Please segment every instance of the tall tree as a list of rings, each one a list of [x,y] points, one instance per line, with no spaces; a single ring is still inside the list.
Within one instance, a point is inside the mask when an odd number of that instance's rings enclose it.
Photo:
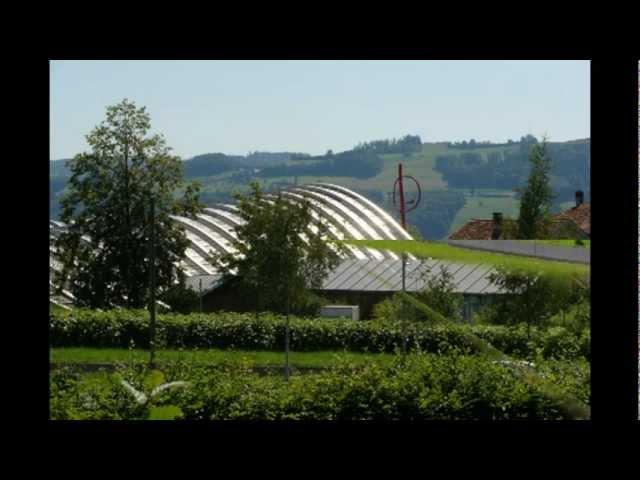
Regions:
[[[257,182],[251,182],[251,192],[247,195],[237,194],[238,212],[244,223],[235,227],[237,238],[232,244],[236,252],[212,255],[211,260],[227,280],[233,282],[238,290],[246,294],[247,306],[257,311],[263,309],[281,312],[286,310],[288,298],[292,312],[302,309],[308,304],[310,289],[319,288],[330,271],[338,265],[345,246],[331,242],[328,236],[329,231],[326,223],[319,223],[313,218],[310,203],[306,200],[295,203],[280,193],[276,196],[266,196]],[[250,304],[250,299],[256,303]]]
[[[544,138],[541,143],[536,143],[532,145],[529,158],[531,166],[526,186],[518,190],[521,195],[518,223],[518,236],[522,239],[531,239],[544,238],[548,232],[551,208],[554,196],[550,184],[550,175],[552,162],[547,152],[547,142]]]
[[[150,203],[155,201],[156,273],[156,284],[159,294],[184,278],[177,264],[182,260],[188,241],[183,230],[171,219],[170,215],[192,216],[203,209],[198,198],[199,185],[192,183],[187,185],[183,184],[182,163],[179,157],[170,154],[170,149],[161,135],[150,135],[150,118],[144,107],[140,108],[125,99],[119,104],[107,107],[106,119],[85,138],[91,150],[77,155],[69,163],[71,174],[66,193],[61,199],[61,220],[68,224],[68,231],[59,237],[56,244],[63,265],[62,274],[57,276],[58,286],[68,285],[80,305],[101,308],[117,305],[139,308],[143,307],[148,299],[148,288],[150,280]],[[175,198],[175,191],[183,189],[182,196]]]

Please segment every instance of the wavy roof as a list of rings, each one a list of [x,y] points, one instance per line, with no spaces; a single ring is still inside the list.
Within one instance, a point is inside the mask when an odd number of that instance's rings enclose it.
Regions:
[[[328,223],[330,236],[334,239],[343,239],[348,238],[370,240],[378,240],[413,239],[392,217],[378,206],[361,195],[349,189],[329,183],[315,183],[281,190],[283,195],[294,202],[299,202],[306,198],[311,203],[312,215],[318,222],[322,221]],[[194,219],[180,216],[171,217],[184,228],[187,237],[190,242],[181,265],[188,277],[196,275],[212,275],[216,273],[214,268],[206,259],[212,253],[233,252],[232,242],[237,239],[235,227],[243,223],[236,206],[229,204],[217,204],[207,208]],[[365,247],[348,246],[348,258],[363,260],[381,260],[390,259],[399,260],[399,256],[393,252],[376,250]],[[61,222],[50,220],[50,234],[55,235],[66,227]],[[266,195],[268,199],[274,195]]]

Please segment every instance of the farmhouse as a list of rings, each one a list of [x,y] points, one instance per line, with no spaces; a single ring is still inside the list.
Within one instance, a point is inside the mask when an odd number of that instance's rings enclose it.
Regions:
[[[591,231],[591,217],[590,204],[584,202],[584,195],[582,191],[577,191],[575,195],[575,205],[569,209],[552,216],[551,229],[550,235],[555,239],[578,239],[585,240],[590,239]],[[513,224],[514,220],[509,219],[505,220],[500,212],[495,212],[492,219],[472,219],[455,232],[449,236],[449,240],[498,240],[505,239],[505,234]]]

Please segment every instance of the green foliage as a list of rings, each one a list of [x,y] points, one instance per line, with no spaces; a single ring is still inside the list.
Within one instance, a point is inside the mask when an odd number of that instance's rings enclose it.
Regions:
[[[182,411],[179,407],[171,405],[166,406],[150,407],[149,412],[148,420],[174,420],[180,418],[182,415]]]
[[[450,320],[456,321],[461,319],[462,301],[461,295],[455,292],[453,279],[453,275],[445,266],[440,266],[438,273],[434,273],[433,269],[423,262],[421,275],[425,281],[425,285],[417,296],[418,299],[442,315]]]
[[[547,358],[590,357],[589,336],[572,334],[563,328],[553,330],[531,327],[528,335],[524,325],[500,326],[410,323],[404,331],[394,321],[372,322],[343,319],[318,319],[290,317],[291,351],[347,350],[357,352],[381,352],[392,353],[403,345],[403,334],[406,334],[408,349],[419,349],[424,352],[443,353],[458,350],[468,353],[484,351],[484,341],[506,354],[522,358],[535,359],[539,354]],[[259,315],[222,312],[215,314],[161,314],[157,316],[157,339],[159,348],[176,348],[265,350],[278,351],[284,343],[284,316],[265,313]],[[138,348],[147,348],[149,319],[148,312],[139,310],[116,310],[101,312],[77,309],[70,312],[50,312],[49,334],[52,347],[76,347],[127,348],[132,344]],[[559,341],[564,342],[561,351],[554,350]]]
[[[433,273],[433,269],[424,264],[421,273],[425,281],[424,287],[421,291],[404,294],[396,293],[390,298],[384,300],[375,305],[373,309],[373,318],[378,321],[399,320],[416,321],[426,323],[433,323],[432,316],[417,305],[407,300],[405,296],[410,296],[427,305],[436,312],[450,320],[456,321],[461,319],[462,297],[454,291],[454,286],[452,280],[452,274],[445,268],[441,267],[437,273]]]
[[[237,194],[238,214],[243,220],[242,224],[235,227],[237,239],[232,242],[235,252],[212,255],[211,261],[223,275],[225,281],[231,281],[235,289],[246,294],[247,300],[255,298],[254,310],[286,311],[287,300],[293,312],[307,311],[314,308],[309,290],[320,287],[325,277],[340,263],[340,253],[345,250],[343,246],[334,244],[329,240],[328,227],[324,220],[316,221],[312,215],[311,206],[308,201],[294,202],[279,193],[274,199],[266,198],[258,183],[253,182],[250,195]]]
[[[550,177],[552,162],[547,152],[547,145],[545,140],[540,144],[535,144],[531,147],[530,156],[531,166],[526,186],[518,191],[521,195],[520,206],[520,211],[518,219],[518,238],[530,239],[547,238],[550,225],[550,215],[553,198],[553,194],[550,184]]]
[[[175,266],[183,257],[188,241],[181,227],[171,219],[171,215],[192,216],[203,208],[198,201],[198,185],[188,184],[181,198],[174,198],[174,190],[183,186],[182,165],[179,158],[170,154],[170,149],[160,135],[149,135],[150,118],[144,109],[125,100],[118,104],[107,108],[106,119],[87,136],[90,152],[76,155],[68,164],[71,174],[66,192],[61,199],[61,220],[68,225],[68,231],[60,236],[56,242],[64,269],[55,279],[59,288],[68,283],[68,288],[76,297],[80,305],[101,308],[117,305],[139,308],[148,302],[148,287],[150,280],[150,222],[149,207],[151,199],[155,199],[155,211],[157,288],[159,292],[172,286],[177,279],[182,282],[182,272]]]
[[[590,303],[587,299],[570,306],[566,309],[561,310],[548,320],[550,325],[563,327],[574,334],[579,335],[589,329],[591,316],[590,313]]]
[[[421,202],[416,209],[411,212],[408,217],[412,224],[417,228],[420,235],[416,237],[411,230],[411,235],[418,240],[422,238],[432,240],[440,239],[446,237],[450,229],[452,223],[457,214],[465,205],[465,196],[459,191],[445,190],[443,191],[427,191],[422,193],[422,198]]]
[[[447,150],[435,156],[435,168],[440,172],[450,188],[478,188],[512,190],[525,182],[530,168],[528,161],[531,147],[540,145],[534,136],[521,137],[520,143],[512,142],[508,144],[485,144],[474,142],[450,144]],[[554,160],[550,173],[555,192],[558,196],[557,201],[562,202],[573,200],[573,196],[576,189],[588,190],[585,177],[585,166],[589,144],[589,139],[570,142],[548,143],[548,152]]]
[[[180,284],[177,284],[170,287],[163,292],[160,298],[161,301],[169,305],[172,311],[179,313],[184,313],[184,314],[193,312],[197,310],[199,306],[199,294],[192,289]]]
[[[571,363],[552,361],[536,364],[536,370],[543,380],[539,385],[528,383],[517,367],[500,364],[483,357],[471,357],[454,353],[450,355],[410,355],[387,366],[374,361],[362,365],[353,365],[345,361],[331,369],[317,374],[293,375],[287,383],[279,376],[261,376],[252,373],[247,366],[203,367],[180,363],[166,368],[168,377],[183,378],[189,381],[189,388],[170,391],[163,395],[150,415],[168,417],[180,410],[184,420],[435,420],[561,419],[574,418],[565,414],[561,397],[548,396],[547,384],[553,383],[557,395],[576,397],[588,404],[589,398],[589,365],[583,361]],[[146,410],[132,403],[115,381],[104,374],[93,379],[63,370],[54,370],[51,375],[50,412],[51,419],[148,419]],[[144,369],[125,369],[121,373],[135,383],[145,376]]]
[[[412,153],[416,153],[422,151],[422,142],[419,135],[407,135],[399,139],[383,140],[378,140],[370,142],[359,143],[353,150],[356,151],[367,151],[379,154],[389,154],[400,153],[404,155],[408,155]]]
[[[264,178],[273,177],[287,177],[308,175],[313,176],[329,176],[352,177],[360,179],[365,179],[373,177],[380,173],[384,167],[384,161],[376,154],[367,150],[359,151],[353,150],[324,156],[314,157],[310,159],[315,161],[288,165],[284,164],[277,166],[263,168],[256,176]]]
[[[579,334],[589,324],[589,290],[584,288],[579,284],[571,284],[554,282],[549,278],[532,272],[509,270],[499,267],[489,275],[490,281],[506,293],[496,297],[490,305],[479,315],[478,320],[484,323],[499,324],[514,324],[523,322],[529,325],[547,326],[554,325],[564,326]],[[566,316],[562,312],[568,311],[572,313]],[[561,322],[566,318],[567,323]]]
[[[282,351],[256,350],[204,349],[187,349],[181,348],[160,350],[156,352],[156,365],[161,366],[179,360],[208,365],[234,363],[248,361],[255,365],[281,368],[283,359]],[[116,364],[125,362],[129,364],[149,364],[149,352],[141,349],[107,348],[67,347],[50,349],[50,363],[55,365],[64,364]],[[331,366],[339,359],[348,360],[352,363],[365,364],[373,358],[382,362],[388,362],[393,359],[395,354],[354,352],[343,350],[299,352],[290,352],[290,362],[293,367],[306,368],[319,368]]]
[[[191,159],[184,162],[184,173],[187,178],[202,177],[212,176],[237,168],[236,158],[225,155],[221,153],[213,153],[211,154],[205,154],[196,156]]]

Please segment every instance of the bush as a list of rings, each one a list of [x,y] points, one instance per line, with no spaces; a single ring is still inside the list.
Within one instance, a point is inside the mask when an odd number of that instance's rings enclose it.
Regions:
[[[185,388],[164,393],[157,400],[157,406],[176,405],[187,420],[333,420],[512,419],[567,419],[557,400],[550,399],[544,392],[545,384],[552,382],[560,396],[575,398],[588,404],[589,394],[589,368],[587,362],[574,362],[570,365],[559,362],[547,362],[537,367],[541,380],[537,383],[525,383],[513,369],[483,358],[458,355],[411,355],[388,367],[376,362],[357,367],[345,363],[322,373],[292,376],[287,384],[280,375],[255,375],[244,365],[221,368],[199,367],[178,363],[165,367],[166,381],[184,380],[190,384]],[[123,369],[117,376],[95,375],[73,376],[63,371],[53,371],[51,377],[50,415],[52,419],[129,419],[142,418],[143,414],[113,378],[125,378],[137,388],[142,388],[145,376],[144,369]]]
[[[475,352],[470,334],[478,336],[506,354],[524,358],[559,358],[590,357],[588,332],[579,336],[573,335],[563,328],[547,330],[532,327],[529,339],[524,325],[510,326],[461,325],[424,325],[415,323],[406,326],[407,344],[410,349],[419,349],[423,352],[442,353],[458,350],[465,353]],[[267,313],[259,315],[221,312],[214,314],[158,314],[156,327],[157,341],[166,348],[230,348],[280,351],[284,345],[284,317]],[[127,348],[133,346],[148,348],[149,316],[144,310],[114,310],[103,312],[79,309],[74,311],[50,312],[50,343],[52,347],[98,347]],[[295,351],[346,350],[361,352],[393,352],[403,344],[403,330],[397,324],[339,319],[319,319],[292,317],[290,318],[291,336],[291,349]]]
[[[183,285],[174,285],[164,292],[160,299],[164,302],[167,303],[174,312],[183,313],[190,313],[198,309],[200,297],[197,292]]]
[[[590,327],[590,304],[587,300],[573,305],[566,311],[562,311],[551,318],[549,322],[551,325],[563,327],[575,335],[580,335]]]

